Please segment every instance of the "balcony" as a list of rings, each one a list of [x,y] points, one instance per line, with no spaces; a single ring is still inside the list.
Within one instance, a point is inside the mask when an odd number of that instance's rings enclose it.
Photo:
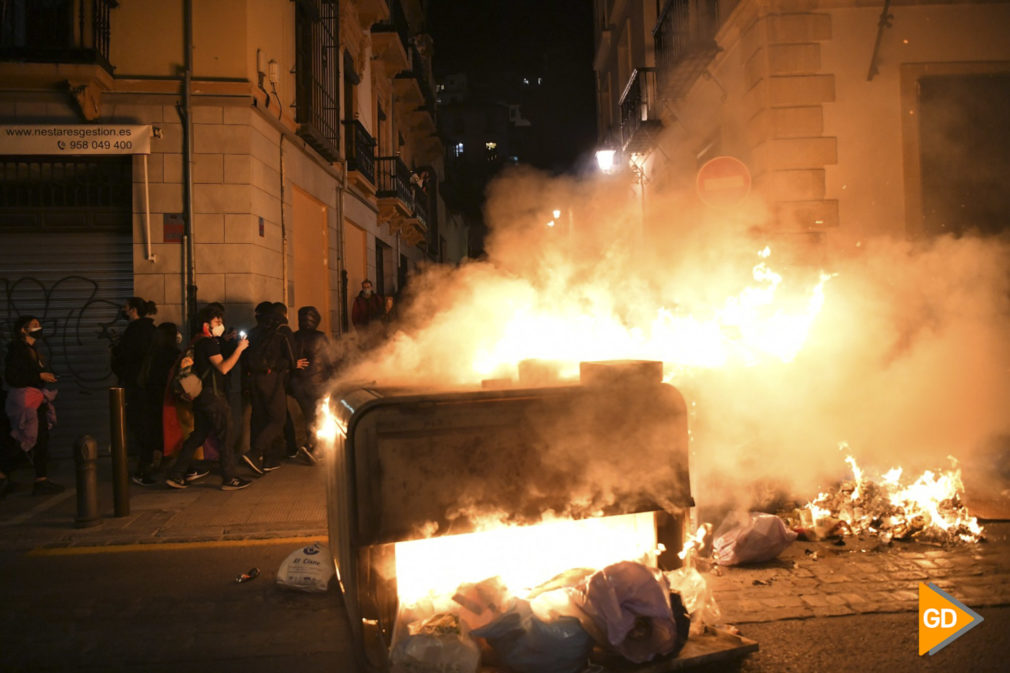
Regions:
[[[2,3],[3,10],[0,14],[0,60],[26,62],[92,64],[100,66],[111,74],[113,67],[109,62],[110,28],[110,11],[118,6],[117,0],[51,0],[47,2]]]
[[[373,193],[375,189],[375,160],[374,155],[375,141],[359,120],[345,120],[345,141],[348,176],[349,180],[355,181],[359,186]]]
[[[408,112],[419,111],[431,118],[433,129],[434,127],[436,101],[429,59],[422,55],[416,44],[411,44],[409,49],[410,67],[396,74],[393,81],[394,91],[409,107]],[[414,39],[423,39],[427,36],[418,36]]]
[[[399,221],[413,216],[413,197],[410,181],[410,171],[400,158],[396,156],[376,158],[377,195],[379,210],[379,219],[384,222],[388,222],[393,230],[399,228]]]
[[[662,129],[662,123],[659,118],[659,107],[658,103],[655,68],[637,68],[632,74],[620,99],[622,150],[627,153],[643,153],[655,146],[658,136]]]
[[[659,90],[662,96],[673,99],[682,98],[720,50],[715,38],[720,22],[717,0],[667,0],[653,30]]]
[[[388,0],[389,12],[389,17],[371,25],[372,48],[373,54],[382,64],[386,77],[393,78],[397,73],[410,68],[409,53],[410,46],[409,39],[409,26],[400,0]]]

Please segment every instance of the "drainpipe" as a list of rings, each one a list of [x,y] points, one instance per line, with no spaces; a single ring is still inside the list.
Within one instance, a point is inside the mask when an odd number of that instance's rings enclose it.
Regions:
[[[192,173],[193,147],[192,103],[191,96],[193,60],[193,0],[184,0],[184,65],[182,110],[184,139],[182,168],[183,172],[184,244],[187,248],[185,254],[183,312],[188,328],[186,333],[190,334],[196,322],[197,308],[197,288],[195,282],[195,248],[193,224],[194,217],[192,193],[193,189]]]
[[[347,294],[347,279],[345,263],[345,254],[343,218],[344,195],[346,191],[347,165],[345,160],[341,174],[337,194],[337,287],[339,296],[336,309],[337,319],[331,329],[339,339],[348,329]]]
[[[286,306],[289,298],[289,291],[288,287],[289,277],[288,244],[288,240],[284,210],[285,188],[285,169],[283,147],[285,134],[281,133],[279,145],[280,197],[280,222],[282,238],[282,300]]]

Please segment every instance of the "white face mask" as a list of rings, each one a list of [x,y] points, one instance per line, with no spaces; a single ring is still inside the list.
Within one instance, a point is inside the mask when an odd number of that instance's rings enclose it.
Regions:
[[[225,328],[223,324],[218,324],[211,329],[211,334],[215,337],[221,337],[225,332]]]

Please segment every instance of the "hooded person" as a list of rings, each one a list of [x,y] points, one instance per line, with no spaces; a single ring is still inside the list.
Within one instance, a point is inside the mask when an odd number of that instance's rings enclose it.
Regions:
[[[287,396],[286,391],[288,374],[296,365],[291,340],[291,330],[287,327],[286,308],[278,303],[263,302],[257,306],[256,325],[249,333],[249,348],[242,357],[244,380],[251,406],[249,451],[241,456],[246,465],[258,475],[278,469],[281,465],[282,440],[287,414]]]
[[[140,378],[145,364],[149,357],[156,329],[151,315],[158,313],[156,303],[139,297],[128,297],[119,315],[127,320],[127,325],[112,352],[112,368],[124,390],[126,406],[126,425],[130,441],[136,449],[137,463],[132,479],[136,484],[153,486],[156,482],[151,475],[157,443],[156,427],[151,420],[160,410],[160,405],[151,405]]]
[[[294,334],[294,348],[296,361],[300,366],[292,372],[290,384],[291,393],[298,403],[304,419],[306,440],[298,449],[298,454],[311,463],[315,463],[315,420],[318,403],[325,390],[326,383],[334,373],[334,361],[331,344],[326,334],[318,329],[322,318],[315,306],[304,306],[298,309],[298,329]]]

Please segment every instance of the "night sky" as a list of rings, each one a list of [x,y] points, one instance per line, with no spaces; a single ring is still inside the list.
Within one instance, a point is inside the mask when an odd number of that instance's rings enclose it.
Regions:
[[[559,172],[571,170],[579,157],[592,151],[596,136],[596,124],[593,69],[592,3],[588,0],[431,0],[428,4],[428,30],[434,39],[434,67],[436,80],[453,73],[466,72],[472,92],[510,102],[522,102],[524,115],[533,122],[538,136],[542,139],[540,156],[527,158],[537,167]],[[533,90],[538,77],[544,78],[538,88]],[[523,77],[532,82],[523,90]]]

